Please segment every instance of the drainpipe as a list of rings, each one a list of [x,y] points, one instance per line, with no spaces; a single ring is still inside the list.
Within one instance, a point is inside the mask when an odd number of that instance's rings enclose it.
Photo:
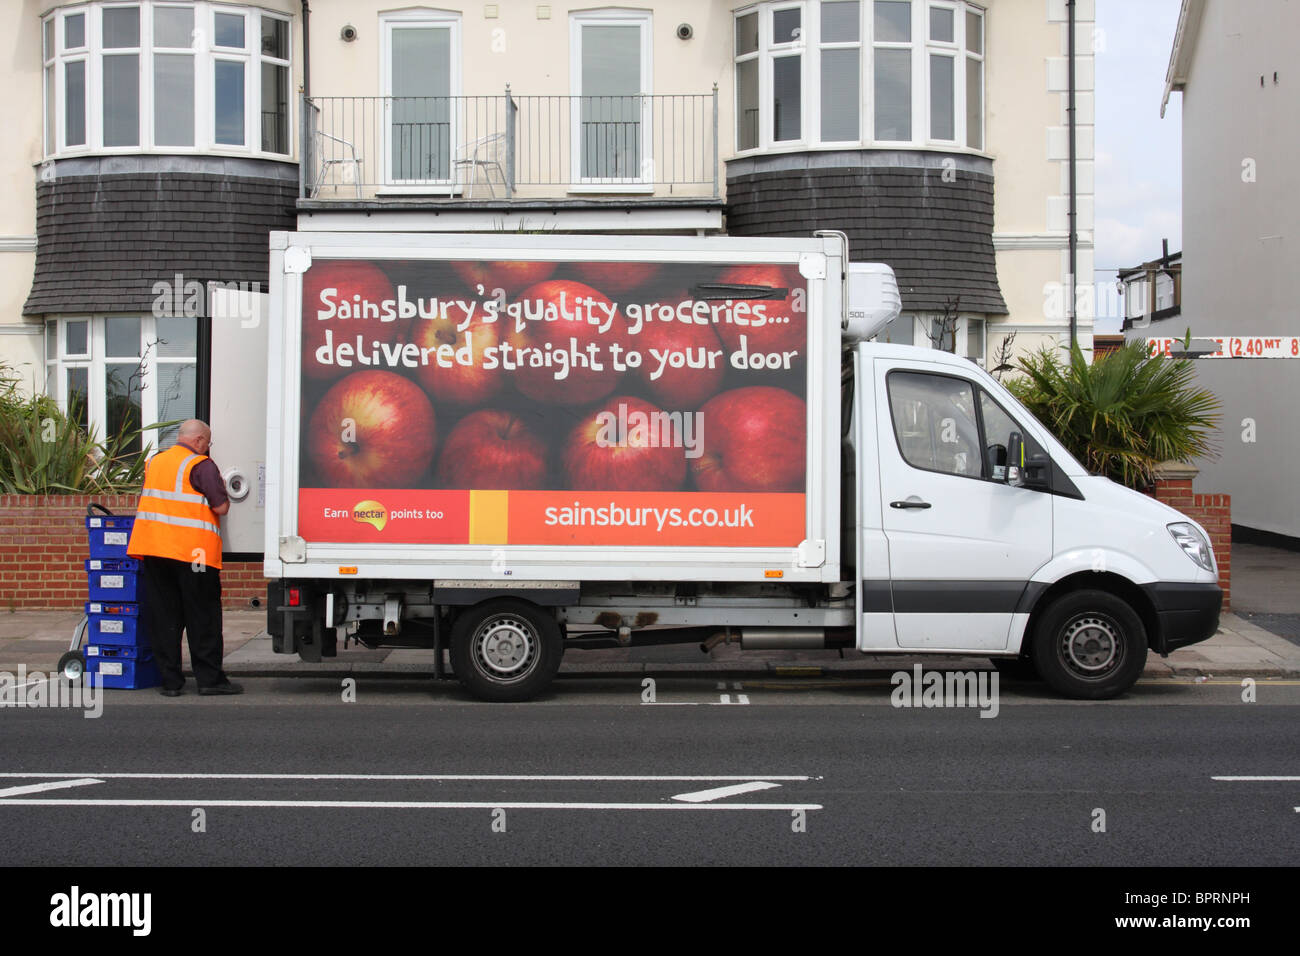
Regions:
[[[1068,26],[1068,146],[1069,180],[1068,191],[1069,253],[1069,275],[1068,306],[1070,342],[1072,350],[1077,343],[1077,225],[1076,82],[1075,68],[1076,64],[1076,0],[1067,0]]]
[[[303,98],[310,97],[310,55],[309,24],[310,12],[308,0],[302,0],[301,5],[302,10],[303,60]]]

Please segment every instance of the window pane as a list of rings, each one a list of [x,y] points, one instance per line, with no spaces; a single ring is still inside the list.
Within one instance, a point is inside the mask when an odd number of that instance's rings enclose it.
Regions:
[[[190,147],[194,146],[194,56],[185,54],[154,54],[154,105],[155,141],[156,145]]]
[[[157,398],[158,421],[183,421],[194,417],[196,404],[196,366],[192,363],[160,363],[157,367],[158,393]],[[151,431],[149,441],[156,447],[163,447],[172,444],[178,431],[178,425],[168,429]]]
[[[877,42],[911,42],[911,3],[907,0],[877,0],[874,4],[875,15],[874,20],[874,37]]]
[[[903,314],[898,317],[876,336],[876,341],[891,344],[914,345],[914,317],[909,314]]]
[[[65,335],[64,352],[65,356],[84,355],[89,353],[88,337],[89,329],[89,324],[87,320],[77,320],[64,322]]]
[[[141,443],[138,431],[142,422],[141,413],[141,396],[143,389],[142,375],[139,363],[107,363],[105,367],[105,400],[106,418],[103,438],[108,441],[126,431],[138,432],[125,448],[130,451],[139,451]]]
[[[859,38],[859,3],[855,0],[849,2],[822,2],[821,7],[821,42],[857,42]]]
[[[215,133],[216,143],[230,145],[243,145],[245,141],[244,129],[245,109],[244,75],[245,71],[243,62],[217,61],[214,63]]]
[[[140,353],[140,318],[132,316],[111,316],[104,319],[105,325],[105,356],[112,358],[138,358]]]
[[[43,24],[43,60],[51,60],[55,55],[54,30],[56,21],[52,18],[47,20]]]
[[[84,432],[88,427],[88,402],[89,368],[83,367],[68,367],[67,372],[67,390],[64,397],[64,405],[67,416],[77,423]]]
[[[756,148],[759,143],[759,62],[757,58],[737,64],[736,69],[737,101],[737,149],[742,150]]]
[[[639,96],[641,81],[641,31],[637,26],[583,26],[581,43],[581,173],[583,177],[608,178],[637,178],[640,174],[641,150],[640,105]]]
[[[801,135],[801,56],[794,56],[773,59],[773,136],[776,141],[799,140]]]
[[[875,100],[875,139],[882,141],[912,141],[911,112],[911,51],[904,49],[877,49],[874,90]]]
[[[103,56],[103,136],[104,146],[135,146],[139,144],[139,54]]]
[[[264,55],[281,59],[288,59],[288,26],[287,21],[267,16],[261,16],[261,51]]]
[[[855,49],[833,49],[821,51],[821,115],[822,119],[821,140],[826,141],[855,141],[859,139],[859,51]]]
[[[85,146],[85,60],[65,63],[65,146]]]
[[[967,319],[966,324],[966,357],[982,361],[984,357],[984,321],[980,319]]]
[[[289,153],[288,138],[289,111],[288,106],[288,68],[277,64],[264,62],[262,66],[261,98],[261,149],[267,152],[285,154]]]
[[[1013,431],[1020,431],[1027,444],[1032,441],[1016,421],[1011,417],[981,389],[980,394],[981,411],[983,416],[986,451],[986,465],[984,476],[996,481],[1005,481],[1005,470],[1007,463],[1007,452],[1010,436]],[[1025,453],[1032,454],[1028,446]]]
[[[194,26],[194,14],[192,9],[167,7],[155,7],[154,12],[154,47],[181,48],[191,48]]]
[[[156,320],[156,356],[160,358],[194,358],[197,353],[197,320],[191,317],[179,316],[159,316]]]
[[[449,28],[395,27],[391,33],[391,85],[393,100],[391,115],[391,166],[393,178],[397,180],[447,180],[451,176],[450,155],[450,32]]]
[[[64,20],[65,30],[64,45],[65,49],[85,47],[85,14],[68,15]]]
[[[45,324],[45,359],[49,361],[57,358],[58,339],[57,336],[57,320],[48,320]]]
[[[955,41],[954,32],[955,26],[954,11],[950,9],[937,7],[930,7],[930,40],[938,42],[946,42],[951,43]]]
[[[774,11],[772,23],[773,37],[771,41],[775,44],[789,43],[799,39],[801,35],[801,9],[790,9]]]
[[[48,154],[56,151],[55,126],[56,93],[55,86],[55,64],[50,64],[44,68],[45,120],[45,149]]]
[[[983,19],[981,15],[968,11],[966,15],[966,50],[976,54],[983,54]]]
[[[736,36],[735,43],[737,56],[752,53],[758,50],[758,13],[750,13],[735,19]]]
[[[932,139],[951,140],[955,137],[954,96],[954,63],[952,57],[931,54],[930,58],[931,78],[930,101],[931,123],[930,135]]]
[[[103,47],[107,49],[139,47],[140,29],[139,12],[137,8],[106,8],[102,11],[103,17]]]
[[[904,459],[913,466],[921,469],[980,478],[982,465],[979,449],[979,434],[974,411],[974,398],[971,384],[956,379],[919,373],[894,373],[888,377],[888,389],[895,432]]]
[[[967,57],[966,70],[966,102],[967,146],[976,149],[983,149],[983,91],[982,87],[983,71],[983,62]]]
[[[215,45],[223,47],[241,49],[245,48],[245,28],[243,15],[217,12],[214,20],[215,28]]]

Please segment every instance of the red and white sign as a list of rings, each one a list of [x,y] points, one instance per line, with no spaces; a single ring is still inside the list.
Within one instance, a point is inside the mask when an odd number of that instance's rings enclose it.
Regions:
[[[1233,336],[1193,338],[1191,351],[1195,353],[1205,351],[1213,344],[1216,350],[1210,354],[1197,354],[1197,358],[1300,358],[1300,336]],[[1150,355],[1161,355],[1175,357],[1183,351],[1174,352],[1174,346],[1183,343],[1185,339],[1168,337],[1164,338],[1150,338],[1146,340]]]

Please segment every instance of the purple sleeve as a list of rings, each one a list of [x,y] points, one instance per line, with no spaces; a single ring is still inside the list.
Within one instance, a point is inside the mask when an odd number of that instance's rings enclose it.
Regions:
[[[211,458],[207,458],[192,468],[190,475],[190,483],[207,498],[210,507],[218,507],[227,501],[228,497],[219,469]]]

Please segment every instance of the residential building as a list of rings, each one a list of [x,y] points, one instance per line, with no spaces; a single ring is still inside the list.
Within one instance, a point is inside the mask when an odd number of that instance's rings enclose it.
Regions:
[[[1200,483],[1207,490],[1232,494],[1234,527],[1300,539],[1300,487],[1294,477],[1300,465],[1294,418],[1300,399],[1300,363],[1290,345],[1300,333],[1293,282],[1297,256],[1289,244],[1300,232],[1300,204],[1290,175],[1295,156],[1300,154],[1300,131],[1294,121],[1295,99],[1286,91],[1295,78],[1289,71],[1300,20],[1300,7],[1282,0],[1236,3],[1229,0],[1183,0],[1169,67],[1163,114],[1172,92],[1181,92],[1183,173],[1183,254],[1187,266],[1182,284],[1182,314],[1172,335],[1180,339],[1189,328],[1193,339],[1237,338],[1232,358],[1206,358],[1196,361],[1198,383],[1213,391],[1224,403],[1216,457],[1200,461]]]
[[[1160,326],[1154,324],[1178,318],[1181,314],[1181,289],[1182,253],[1168,253],[1168,245],[1166,240],[1162,256],[1139,265],[1118,270],[1117,279],[1124,302],[1124,316],[1122,326],[1124,330],[1134,329],[1134,336],[1146,335],[1151,336],[1176,334],[1184,331],[1172,325]]]
[[[30,369],[34,384],[67,402],[84,395],[88,420],[113,426],[134,408],[145,422],[205,413],[212,378],[211,345],[224,334],[209,314],[206,282],[266,283],[266,233],[273,229],[395,231],[559,231],[802,236],[822,228],[845,231],[854,260],[889,262],[899,276],[905,312],[885,334],[893,341],[932,344],[946,317],[954,333],[944,345],[982,363],[1013,330],[1018,351],[1069,340],[1071,184],[1079,275],[1092,275],[1093,0],[773,0],[747,4],[670,0],[634,7],[498,2],[416,7],[379,0],[81,0],[23,0],[13,33],[18,56],[5,69],[15,113],[0,161],[18,191],[0,215],[0,358]],[[1079,342],[1090,349],[1093,316],[1084,308],[1076,318]],[[1074,74],[1075,136],[1070,135],[1070,75]],[[1070,11],[1075,21],[1075,57],[1068,47]]]

